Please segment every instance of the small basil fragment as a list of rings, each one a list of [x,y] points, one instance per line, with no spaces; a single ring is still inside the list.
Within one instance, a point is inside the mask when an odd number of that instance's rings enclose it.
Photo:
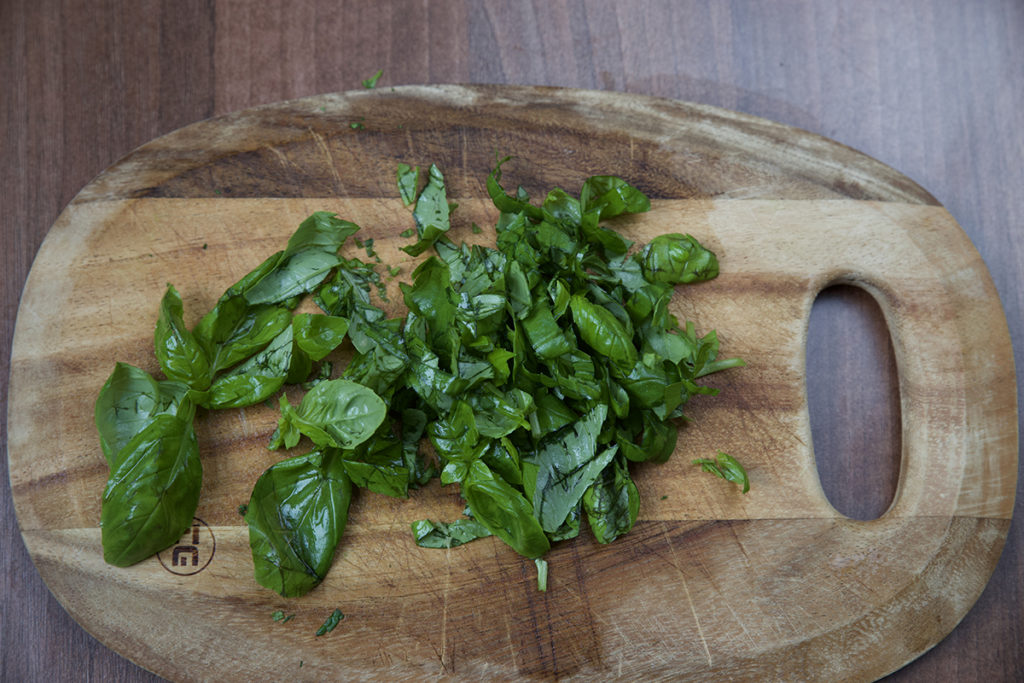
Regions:
[[[318,629],[315,634],[318,637],[326,634],[334,630],[340,622],[340,621],[344,619],[344,615],[341,610],[336,608],[332,613]]]
[[[493,535],[482,523],[470,518],[464,518],[448,523],[420,520],[413,522],[411,526],[415,542],[418,546],[428,548],[452,548],[477,539]]]
[[[703,471],[711,473],[721,478],[734,483],[741,487],[742,493],[746,494],[750,489],[749,477],[745,469],[734,457],[720,451],[715,459],[696,459],[692,461],[694,465],[699,465]]]

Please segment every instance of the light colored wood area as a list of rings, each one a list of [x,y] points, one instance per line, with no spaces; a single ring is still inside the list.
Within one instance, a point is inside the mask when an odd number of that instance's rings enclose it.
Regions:
[[[328,96],[270,106],[191,126],[139,149],[82,191],[51,229],[26,283],[15,334],[9,402],[9,461],[12,492],[26,545],[48,586],[78,621],[103,642],[146,668],[172,679],[516,677],[865,680],[882,676],[924,652],[951,630],[975,602],[998,559],[1012,515],[1017,472],[1016,389],[1007,324],[984,263],[952,217],[925,192],[898,173],[847,148],[794,129],[713,108],[616,94],[542,89],[443,87]],[[281,456],[264,449],[276,422],[276,410],[263,406],[200,416],[198,423],[205,483],[198,513],[217,547],[206,569],[185,577],[170,572],[158,557],[124,570],[103,564],[97,526],[107,468],[92,426],[92,402],[116,359],[156,372],[151,333],[165,282],[177,285],[193,323],[228,285],[276,250],[309,212],[326,208],[360,224],[385,262],[412,273],[399,233],[413,224],[393,182],[396,162],[441,165],[458,206],[454,239],[487,241],[468,227],[494,221],[483,183],[497,152],[516,154],[504,177],[537,193],[558,184],[572,192],[591,173],[620,174],[652,195],[653,211],[616,224],[641,243],[663,232],[691,232],[720,255],[722,274],[716,281],[679,290],[674,313],[719,332],[723,355],[741,355],[750,365],[711,378],[721,395],[693,402],[677,454],[668,464],[635,469],[643,503],[635,531],[605,548],[585,534],[552,550],[549,591],[537,592],[533,564],[491,538],[445,552],[415,547],[407,525],[423,517],[452,520],[462,509],[456,491],[433,484],[404,501],[359,494],[333,568],[325,583],[303,598],[284,601],[252,580],[246,530],[237,512],[260,472]],[[804,351],[809,310],[820,289],[838,281],[862,286],[876,298],[889,324],[900,375],[904,459],[896,497],[886,515],[869,522],[847,520],[829,505],[816,474],[804,388]],[[719,450],[730,452],[746,465],[753,481],[748,496],[688,464]],[[329,637],[312,634],[336,606],[347,616]],[[297,616],[283,625],[270,619],[277,608]]]

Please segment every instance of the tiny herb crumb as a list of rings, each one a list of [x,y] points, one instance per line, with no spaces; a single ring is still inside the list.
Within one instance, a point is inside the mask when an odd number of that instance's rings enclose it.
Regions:
[[[379,79],[382,75],[383,69],[379,69],[374,75],[369,78],[362,81],[363,87],[367,89],[374,89]]]
[[[471,230],[473,234],[480,234],[484,231],[483,230],[476,222],[473,222],[471,226]]]
[[[320,627],[315,634],[317,636],[321,636],[334,630],[338,624],[344,617],[343,613],[337,607],[334,611]]]
[[[366,127],[365,126],[362,122],[352,122],[349,127],[355,130],[362,130]]]
[[[666,495],[662,495],[661,498],[661,500],[665,500],[669,497]]]
[[[244,517],[248,510],[248,505],[246,504],[240,504],[237,509],[239,514],[239,515]]]
[[[204,243],[202,246],[202,249],[205,250],[208,248],[208,243]]]
[[[415,233],[415,231],[414,230],[410,228],[405,230],[400,233],[400,236],[406,238],[412,237]]]
[[[389,272],[392,277],[399,275],[402,271],[402,268],[399,266],[393,266],[389,268]]]
[[[285,623],[291,620],[296,616],[293,614],[285,615],[282,610],[278,610],[272,613],[272,617],[275,622]]]

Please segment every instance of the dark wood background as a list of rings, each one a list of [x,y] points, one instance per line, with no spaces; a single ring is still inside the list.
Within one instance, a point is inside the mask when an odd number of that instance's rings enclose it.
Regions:
[[[6,392],[10,353],[19,295],[39,244],[62,208],[98,173],[135,147],[159,135],[207,117],[282,99],[359,88],[361,80],[383,67],[380,86],[427,83],[506,83],[579,87],[655,95],[726,107],[815,131],[871,155],[919,182],[945,205],[971,237],[993,273],[1017,348],[1022,344],[1022,243],[1016,238],[1024,220],[1024,1],[971,2],[852,0],[839,2],[469,1],[401,2],[264,0],[260,2],[0,0],[0,249],[2,304],[0,327],[0,445],[6,453]],[[860,519],[879,516],[893,496],[899,469],[899,403],[892,352],[878,306],[861,290],[842,288],[823,292],[813,310],[807,360],[814,440],[823,485],[837,509]],[[65,613],[43,584],[21,541],[3,466],[0,510],[0,681],[149,680],[156,678],[95,641]],[[890,677],[900,681],[1012,681],[1024,676],[1024,544],[1019,497],[1010,538],[989,586],[963,622],[933,650]]]

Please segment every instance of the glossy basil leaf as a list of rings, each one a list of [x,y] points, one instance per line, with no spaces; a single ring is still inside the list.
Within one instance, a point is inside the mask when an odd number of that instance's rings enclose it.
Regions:
[[[419,178],[420,170],[418,166],[412,167],[404,163],[397,164],[396,178],[400,196],[405,206],[411,205],[416,200],[416,192],[419,182]]]
[[[629,475],[626,465],[616,458],[610,467],[605,468],[599,478],[588,488],[583,497],[583,504],[591,530],[599,543],[607,544],[631,530],[636,520],[639,510],[639,491]]]
[[[683,284],[714,279],[718,274],[718,262],[714,253],[703,247],[693,236],[678,234],[666,234],[654,238],[644,249],[642,254],[644,275],[649,281],[673,284]]]
[[[310,250],[320,251],[335,255],[344,244],[348,237],[356,233],[361,228],[352,222],[340,219],[336,214],[324,211],[317,211],[304,220],[288,241],[284,254],[285,259],[300,252]]]
[[[390,426],[385,421],[375,435],[354,449],[343,451],[343,467],[354,485],[381,494],[401,498],[407,497],[410,480],[410,469],[406,467],[402,441],[392,434]]]
[[[597,478],[610,461],[617,451],[617,445],[598,453],[597,440],[607,413],[607,406],[599,405],[569,428],[546,440],[536,454],[537,474],[532,496],[534,514],[546,532],[556,532],[572,510],[578,506],[585,491]]]
[[[286,597],[301,596],[319,584],[326,576],[345,526],[352,493],[352,488],[337,451],[315,451],[280,461],[265,471],[256,482],[244,518],[247,524],[256,580],[262,585]]]
[[[413,522],[411,527],[415,542],[418,546],[426,548],[446,549],[456,547],[477,539],[493,535],[483,524],[473,518],[462,518],[449,523],[435,522],[426,519]]]
[[[214,380],[209,390],[209,397],[204,407],[215,409],[222,409],[249,406],[266,400],[283,387],[292,363],[293,347],[293,334],[291,326],[287,326],[264,350]]]
[[[530,558],[541,557],[550,547],[550,543],[538,521],[534,516],[531,504],[518,490],[493,473],[483,462],[478,460],[472,464],[461,486],[462,493],[475,519],[520,554]]]
[[[545,359],[556,358],[571,351],[573,346],[555,319],[550,309],[543,300],[535,302],[530,314],[523,321],[523,328],[534,352],[539,357]]]
[[[198,342],[203,346],[210,360],[211,373],[215,374],[244,360],[266,347],[291,321],[291,311],[286,307],[274,305],[249,305],[242,294],[237,294],[221,300],[210,313],[203,317],[193,332]]]
[[[296,346],[314,361],[320,361],[341,344],[349,327],[349,321],[343,317],[303,313],[295,315],[292,319],[293,335]]]
[[[108,462],[112,466],[116,456],[132,438],[146,427],[156,415],[163,411],[160,387],[156,380],[146,372],[129,364],[118,362],[99,393],[95,406],[95,422],[100,439],[101,447]]]
[[[741,487],[742,493],[746,494],[750,489],[749,477],[744,467],[733,457],[720,451],[715,460],[707,459],[696,459],[692,461],[694,465],[699,465],[703,471],[711,473],[719,477],[732,482]]]
[[[619,215],[645,212],[650,209],[650,201],[642,192],[619,177],[607,175],[589,177],[585,182],[581,190],[580,203],[584,211],[599,210],[599,219],[603,220]]]
[[[117,566],[132,565],[174,544],[191,524],[198,504],[202,475],[198,446],[193,428],[191,410],[183,417],[167,414],[157,415],[122,447],[115,457],[103,496],[101,512],[101,534],[105,562]]]
[[[316,248],[310,248],[286,255],[277,268],[264,276],[245,291],[245,299],[250,305],[263,304],[275,304],[284,302],[312,291],[324,281],[341,260],[336,254]]]
[[[632,341],[632,335],[610,311],[602,306],[590,302],[580,295],[574,295],[570,302],[574,323],[581,339],[597,352],[624,368],[631,368],[637,361],[636,349]]]
[[[369,388],[345,379],[336,379],[322,382],[316,385],[304,395],[298,408],[292,408],[285,399],[281,404],[282,413],[278,427],[287,446],[296,431],[308,437],[318,446],[353,449],[374,435],[386,416],[387,408],[383,400]]]
[[[417,256],[431,246],[450,229],[449,205],[446,194],[443,175],[436,165],[432,164],[429,170],[427,183],[421,192],[417,199],[413,214],[419,239],[415,244],[401,248],[412,256]]]
[[[515,198],[506,194],[500,183],[502,177],[501,166],[512,158],[506,157],[497,162],[495,167],[488,176],[486,185],[488,193],[494,205],[502,212],[515,214],[522,213],[539,220],[542,216],[540,208],[531,205],[521,187]]]
[[[429,424],[427,428],[428,435],[438,454],[444,461],[457,460],[468,462],[474,458],[476,445],[480,437],[473,409],[468,403],[462,400],[454,400],[451,411],[440,416],[439,419]]]
[[[416,408],[406,408],[401,411],[401,437],[403,444],[403,457],[405,466],[410,473],[410,486],[416,487],[425,485],[436,473],[435,467],[422,456],[419,449],[419,445],[427,426],[427,417],[425,412]]]
[[[198,390],[205,390],[210,385],[210,365],[205,351],[185,325],[183,319],[183,307],[181,297],[173,286],[169,284],[160,305],[160,313],[156,326],[154,338],[155,353],[162,370],[168,379],[180,381]]]

